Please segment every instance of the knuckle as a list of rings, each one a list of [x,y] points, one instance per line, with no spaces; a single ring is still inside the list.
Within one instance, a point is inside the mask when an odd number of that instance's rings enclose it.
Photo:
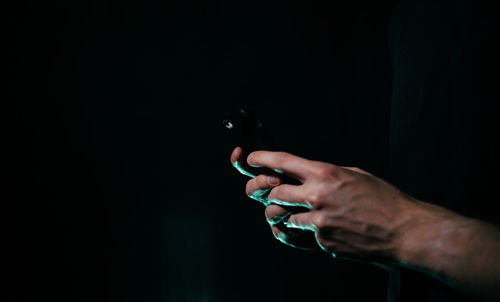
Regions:
[[[325,228],[326,226],[327,228],[327,222],[324,216],[325,215],[316,215],[316,216],[312,218],[312,223],[320,230]]]
[[[325,202],[325,198],[324,193],[323,193],[319,191],[316,191],[308,195],[306,200],[315,208],[320,208]]]
[[[307,200],[309,202],[313,205],[318,205],[320,202],[320,198],[318,193],[313,193],[308,195]]]
[[[317,177],[321,180],[325,180],[329,179],[338,175],[338,169],[336,166],[329,164],[324,164],[320,166],[322,167],[318,167],[318,169],[316,169],[316,173]]]

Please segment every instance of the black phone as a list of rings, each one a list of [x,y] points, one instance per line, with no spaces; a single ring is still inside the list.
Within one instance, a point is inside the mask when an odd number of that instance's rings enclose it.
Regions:
[[[254,110],[247,108],[238,108],[226,115],[222,120],[222,125],[227,133],[228,133],[233,147],[240,146],[246,155],[258,150],[277,151],[279,150],[275,141],[259,118]],[[272,171],[265,168],[245,167],[247,174],[240,170],[240,172],[248,176],[253,177],[259,174],[282,174],[278,171]],[[283,183],[296,184],[301,184],[298,181],[286,175],[281,175]]]
[[[254,110],[246,108],[238,108],[225,116],[222,121],[222,124],[224,128],[229,134],[234,145],[242,147],[247,154],[257,150],[263,150],[276,151],[277,149],[276,143],[264,126],[262,122],[257,116]]]

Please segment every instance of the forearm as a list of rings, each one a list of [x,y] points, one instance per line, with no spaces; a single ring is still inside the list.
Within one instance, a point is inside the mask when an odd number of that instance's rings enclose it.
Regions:
[[[467,218],[437,206],[421,202],[416,202],[417,207],[413,209],[414,214],[403,227],[404,233],[397,256],[399,261],[404,265],[415,269],[424,271],[448,284],[465,295],[478,299],[497,301],[500,299],[500,229],[490,224],[477,220]]]

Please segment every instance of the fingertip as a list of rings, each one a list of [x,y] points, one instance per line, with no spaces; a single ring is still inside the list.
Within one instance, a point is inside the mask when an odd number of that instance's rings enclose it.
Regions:
[[[292,214],[286,210],[286,209],[278,205],[273,204],[269,204],[264,211],[266,219],[271,225],[278,223],[283,219]]]
[[[249,154],[248,155],[246,161],[247,159],[247,164],[251,165],[252,167],[252,159],[255,153],[255,152],[256,151],[252,152]]]
[[[243,152],[243,150],[242,148],[238,146],[232,152],[230,158],[231,163],[234,164],[234,162],[238,161],[238,160],[241,156]]]

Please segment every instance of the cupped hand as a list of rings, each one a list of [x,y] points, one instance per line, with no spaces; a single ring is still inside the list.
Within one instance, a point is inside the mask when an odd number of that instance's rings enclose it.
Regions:
[[[406,228],[412,221],[410,214],[418,207],[416,201],[385,181],[359,168],[338,166],[323,162],[309,160],[283,152],[257,151],[248,155],[247,162],[248,166],[262,166],[271,170],[280,171],[299,180],[302,185],[293,185],[277,183],[268,175],[259,175],[248,182],[246,188],[247,195],[251,196],[260,190],[271,190],[267,196],[266,216],[272,226],[273,232],[278,239],[287,243],[288,237],[287,230],[293,229],[313,232],[317,245],[323,250],[338,256],[366,260],[395,259]],[[299,213],[291,213],[290,208],[295,209],[300,208],[306,210]],[[277,227],[275,222],[283,222],[284,228]]]
[[[308,250],[318,250],[320,249],[316,243],[314,233],[307,230],[289,228],[285,225],[286,219],[292,214],[309,210],[301,205],[293,205],[289,206],[285,205],[273,204],[268,200],[268,195],[272,188],[279,186],[284,186],[283,181],[283,173],[279,170],[263,169],[257,165],[250,166],[247,162],[245,153],[239,146],[233,150],[230,158],[232,165],[242,174],[253,178],[247,182],[246,189],[247,196],[262,203],[266,206],[265,213],[266,219],[272,229],[273,236],[281,242],[296,248]]]

